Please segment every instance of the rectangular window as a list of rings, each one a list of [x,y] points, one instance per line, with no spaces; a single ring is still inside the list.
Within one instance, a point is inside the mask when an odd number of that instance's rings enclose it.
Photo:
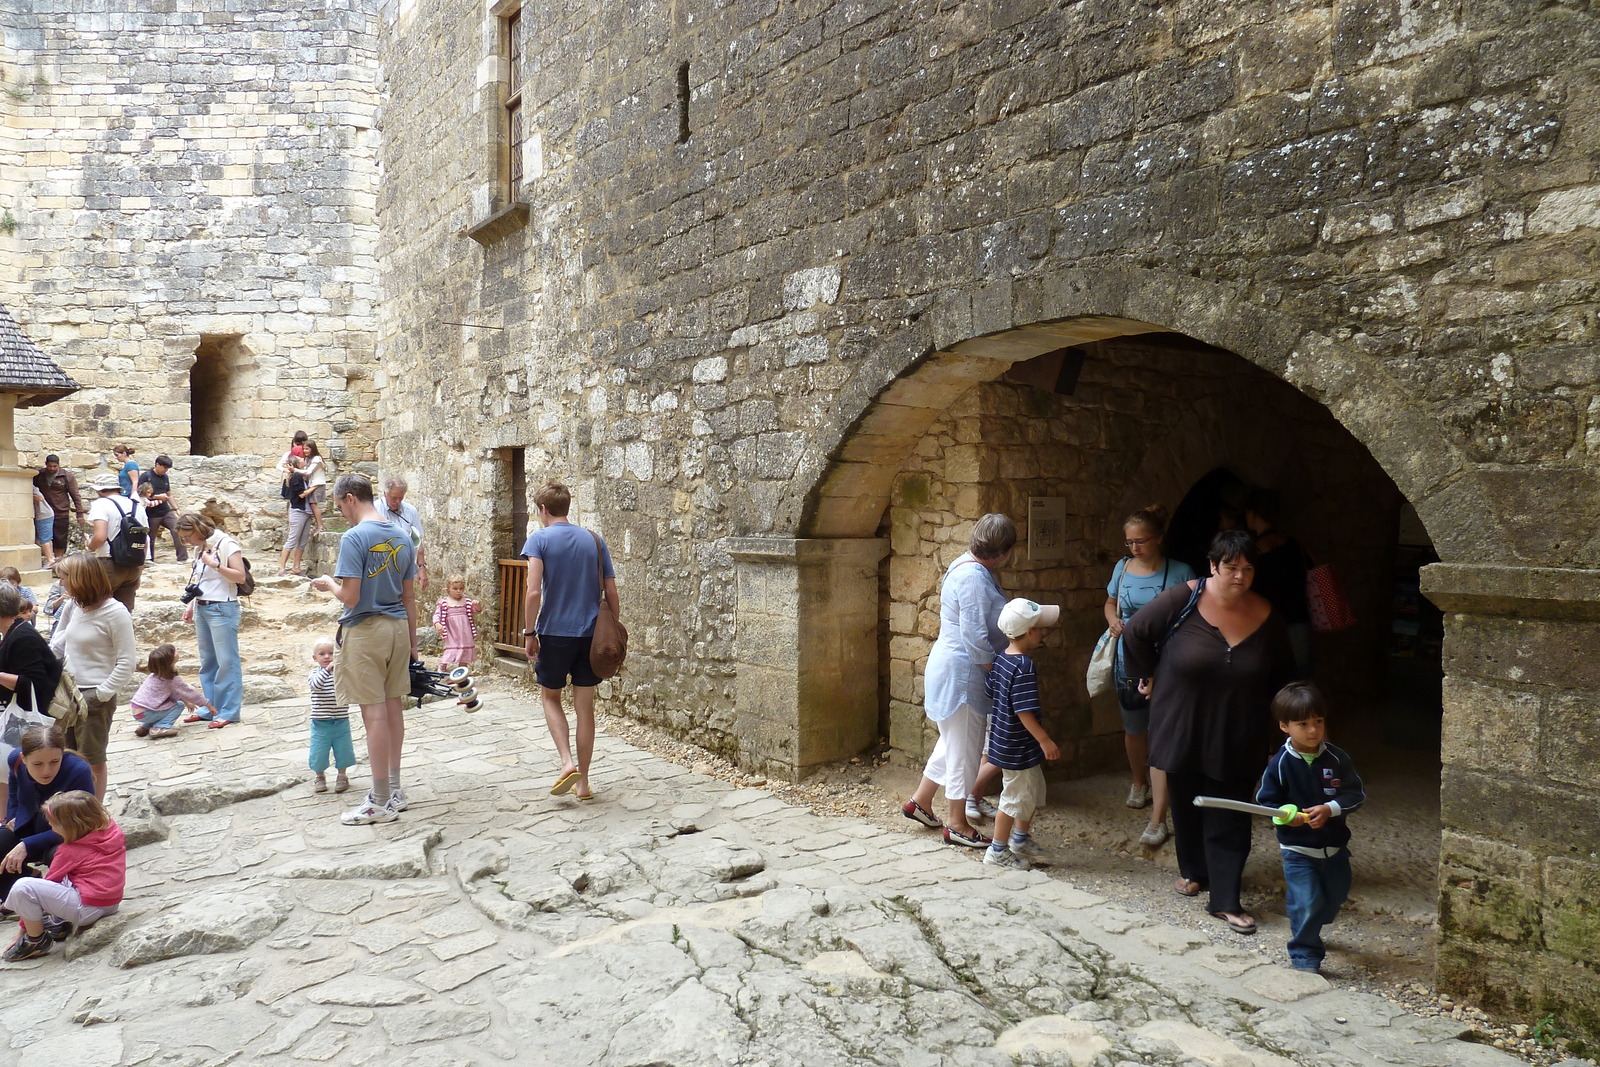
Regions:
[[[507,72],[505,107],[505,126],[508,157],[506,171],[507,179],[506,196],[508,204],[519,202],[523,197],[523,154],[525,131],[521,97],[523,65],[522,50],[521,13],[520,9],[511,13],[504,19]]]

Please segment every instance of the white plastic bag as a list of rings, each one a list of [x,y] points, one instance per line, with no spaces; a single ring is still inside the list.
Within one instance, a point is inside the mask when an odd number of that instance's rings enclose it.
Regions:
[[[1086,682],[1091,699],[1111,690],[1117,642],[1112,637],[1108,628],[1102,635],[1096,645],[1087,669]]]
[[[55,721],[48,716],[20,707],[14,699],[6,707],[0,719],[0,743],[12,747],[20,746],[22,734],[34,725],[52,725]]]

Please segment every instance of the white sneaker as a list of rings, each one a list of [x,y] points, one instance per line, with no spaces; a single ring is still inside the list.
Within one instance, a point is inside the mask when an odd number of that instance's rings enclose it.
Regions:
[[[1132,784],[1125,802],[1129,808],[1139,809],[1148,806],[1151,800],[1151,791],[1148,785]]]
[[[981,819],[992,820],[998,811],[995,805],[985,798],[981,797],[968,797],[966,804],[966,814],[969,821]]]
[[[985,850],[983,863],[1013,870],[1027,870],[1030,865],[1028,859],[1010,850],[998,851],[991,847]]]
[[[397,820],[397,813],[388,806],[377,803],[376,799],[369,793],[362,805],[341,815],[341,821],[346,825],[361,825],[391,822]]]
[[[408,809],[408,803],[405,795],[402,789],[397,789],[391,794],[387,807],[394,812],[402,812]]]
[[[1031,865],[1048,865],[1044,850],[1030,838],[1021,842],[1009,844],[1008,849],[1011,854],[1021,857]]]

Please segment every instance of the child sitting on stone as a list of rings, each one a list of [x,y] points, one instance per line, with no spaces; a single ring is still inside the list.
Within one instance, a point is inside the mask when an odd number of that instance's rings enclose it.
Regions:
[[[1031,821],[1046,796],[1042,762],[1059,758],[1059,749],[1042,726],[1035,665],[1028,654],[1043,642],[1043,627],[1058,622],[1061,608],[1020,598],[1009,601],[999,615],[998,628],[1011,640],[1005,652],[997,654],[985,679],[985,690],[992,702],[986,758],[1003,771],[1003,786],[994,823],[993,837],[982,862],[1016,870],[1043,862],[1041,851],[1030,837]]]
[[[1286,906],[1292,935],[1287,947],[1292,965],[1298,969],[1319,971],[1325,954],[1320,928],[1334,920],[1346,899],[1352,882],[1348,845],[1351,835],[1345,816],[1365,802],[1364,786],[1348,755],[1325,741],[1327,701],[1314,684],[1298,680],[1283,687],[1273,699],[1272,710],[1288,740],[1269,762],[1257,793],[1257,803],[1274,807],[1291,804],[1300,810],[1290,819],[1275,818],[1286,887]]]
[[[74,931],[118,910],[125,891],[126,867],[124,834],[92,792],[75,790],[57,794],[44,801],[44,814],[50,828],[62,838],[44,878],[23,877],[15,881],[6,897],[5,906],[19,916],[21,929],[17,938],[0,956],[5,962],[17,962],[48,954],[53,941],[64,941]]]

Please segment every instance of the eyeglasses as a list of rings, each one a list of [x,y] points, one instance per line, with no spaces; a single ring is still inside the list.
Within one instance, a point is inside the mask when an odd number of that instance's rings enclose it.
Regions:
[[[1124,546],[1129,548],[1142,546],[1156,539],[1153,537],[1144,537],[1146,538],[1128,539],[1123,542]]]

